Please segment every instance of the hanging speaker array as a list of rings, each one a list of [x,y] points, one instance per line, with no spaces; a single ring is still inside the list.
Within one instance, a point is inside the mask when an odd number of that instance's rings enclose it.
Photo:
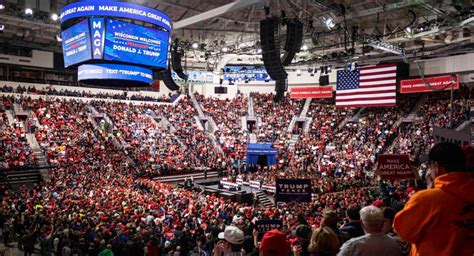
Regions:
[[[171,70],[173,70],[177,75],[177,76],[186,81],[187,81],[188,77],[184,72],[182,65],[181,66],[182,57],[184,54],[183,50],[179,50],[177,45],[174,45],[171,52],[170,61],[169,65],[167,70],[162,70],[157,72],[156,75],[157,79],[162,81],[169,90],[175,91],[179,90],[180,86],[173,80]]]
[[[280,57],[279,29],[279,17],[271,17],[260,21],[260,38],[262,50],[262,55],[265,68],[270,77],[274,80],[282,80],[287,78],[287,74],[281,62]]]
[[[184,54],[183,51],[178,50],[176,46],[172,51],[171,54],[171,61],[172,67],[177,76],[186,81],[187,81],[188,77],[189,76],[185,74],[181,65],[181,62],[183,54]]]
[[[298,19],[288,19],[283,22],[287,25],[287,30],[283,56],[281,59],[279,31],[280,18],[276,17],[270,17],[260,21],[260,38],[262,49],[262,56],[265,68],[268,74],[275,82],[275,87],[276,95],[273,101],[278,102],[282,100],[284,96],[284,92],[287,91],[287,80],[288,75],[283,66],[289,65],[298,51],[300,51],[303,40],[303,25]]]
[[[289,65],[295,56],[300,50],[302,46],[303,38],[303,23],[296,19],[287,20],[286,24],[287,28],[287,32],[285,44],[284,48],[285,52],[282,61],[282,65],[285,66]]]
[[[168,67],[168,69],[159,71],[157,72],[156,76],[158,80],[162,80],[167,88],[172,91],[176,91],[180,88],[178,84],[173,80],[171,73],[171,67]]]

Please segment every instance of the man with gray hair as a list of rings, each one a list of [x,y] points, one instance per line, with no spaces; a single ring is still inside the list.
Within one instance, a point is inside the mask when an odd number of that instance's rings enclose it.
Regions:
[[[382,229],[384,220],[383,211],[379,208],[375,206],[366,206],[360,210],[360,214],[362,227],[366,235],[351,239],[342,245],[338,256],[373,256],[379,255],[390,256],[396,256],[401,255],[401,251],[395,240],[382,232]]]

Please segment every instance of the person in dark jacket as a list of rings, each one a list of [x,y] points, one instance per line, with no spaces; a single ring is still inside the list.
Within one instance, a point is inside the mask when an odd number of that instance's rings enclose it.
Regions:
[[[351,238],[359,237],[360,236],[364,235],[364,232],[361,225],[359,210],[360,212],[360,207],[356,205],[349,207],[346,212],[347,217],[349,221],[343,225],[340,229],[341,231],[346,232],[348,233]]]

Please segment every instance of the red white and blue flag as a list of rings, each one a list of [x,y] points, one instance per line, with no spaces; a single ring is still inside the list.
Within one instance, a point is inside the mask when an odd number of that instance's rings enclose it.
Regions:
[[[370,107],[395,106],[396,102],[396,88],[397,64],[387,64],[385,65],[381,65],[362,67],[354,71],[344,70],[339,70],[337,73],[336,98],[336,107]]]

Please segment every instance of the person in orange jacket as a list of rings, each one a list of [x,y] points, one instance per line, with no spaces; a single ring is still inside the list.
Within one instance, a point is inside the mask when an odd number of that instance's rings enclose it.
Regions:
[[[434,188],[423,190],[413,194],[403,209],[396,215],[393,226],[399,236],[404,240],[412,244],[410,255],[441,255],[470,256],[474,255],[474,174],[471,169],[466,167],[466,161],[462,150],[458,145],[446,142],[436,144],[429,152],[429,166],[434,183]]]

